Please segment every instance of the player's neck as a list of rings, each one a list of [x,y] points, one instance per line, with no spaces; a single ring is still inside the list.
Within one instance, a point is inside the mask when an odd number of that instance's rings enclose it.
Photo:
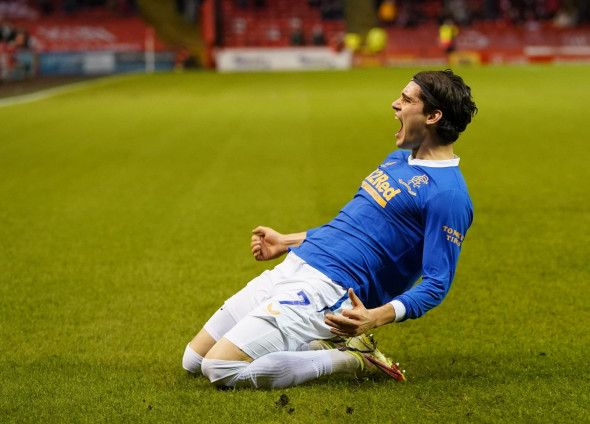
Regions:
[[[452,159],[455,157],[452,144],[445,145],[441,145],[433,143],[423,143],[416,149],[412,150],[412,155],[415,159],[428,160],[445,160]]]

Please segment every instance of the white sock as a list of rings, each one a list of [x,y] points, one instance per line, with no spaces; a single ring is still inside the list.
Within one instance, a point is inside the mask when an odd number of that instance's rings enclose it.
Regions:
[[[259,358],[250,363],[238,361],[229,361],[204,359],[202,365],[202,373],[213,383],[219,386],[240,387],[251,387],[264,389],[281,388],[297,385],[332,373],[332,365],[333,361],[330,351],[292,351],[288,352],[273,352]],[[358,363],[356,358],[348,355]]]
[[[346,373],[353,374],[359,369],[361,365],[359,359],[353,355],[345,351],[340,351],[336,349],[325,350],[330,354],[332,362],[332,368],[334,373]]]
[[[303,343],[297,347],[296,351],[307,351],[312,350],[314,349],[310,349],[310,344],[308,343]]]
[[[330,347],[321,340],[314,340],[309,343],[309,350],[326,350],[333,349]]]
[[[203,357],[194,351],[190,348],[190,344],[187,344],[184,354],[182,364],[184,369],[192,373],[197,374],[201,374],[201,366],[203,359]]]
[[[202,374],[217,386],[235,387],[236,382],[244,371],[250,364],[250,363],[243,361],[234,361],[211,359],[203,359],[201,367]]]

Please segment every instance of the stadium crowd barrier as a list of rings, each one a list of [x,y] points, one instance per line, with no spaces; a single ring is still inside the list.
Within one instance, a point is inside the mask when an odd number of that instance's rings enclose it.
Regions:
[[[30,48],[11,52],[10,63],[28,70],[27,77],[32,73],[39,75],[56,75],[105,74],[149,70],[166,70],[173,69],[175,65],[175,53],[166,47],[150,27],[137,15],[125,17],[102,17],[98,19],[83,14],[78,16],[55,16],[47,17],[39,16],[35,19],[24,19],[18,22],[19,26],[26,29],[30,37]],[[2,62],[9,63],[8,58]]]

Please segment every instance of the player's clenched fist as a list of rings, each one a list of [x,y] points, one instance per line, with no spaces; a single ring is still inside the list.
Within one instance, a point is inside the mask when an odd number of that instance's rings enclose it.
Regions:
[[[252,231],[253,234],[251,244],[252,253],[255,259],[259,261],[273,259],[279,257],[287,251],[287,247],[282,240],[283,235],[268,227],[259,226]]]

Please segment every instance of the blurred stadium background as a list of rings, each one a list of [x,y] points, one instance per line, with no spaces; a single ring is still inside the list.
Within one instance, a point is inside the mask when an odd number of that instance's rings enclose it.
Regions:
[[[343,68],[373,66],[463,64],[505,64],[554,63],[590,61],[590,1],[582,0],[231,0],[0,0],[0,78],[4,83],[49,76],[92,76],[133,71],[153,71],[192,68],[216,68],[222,71]]]

